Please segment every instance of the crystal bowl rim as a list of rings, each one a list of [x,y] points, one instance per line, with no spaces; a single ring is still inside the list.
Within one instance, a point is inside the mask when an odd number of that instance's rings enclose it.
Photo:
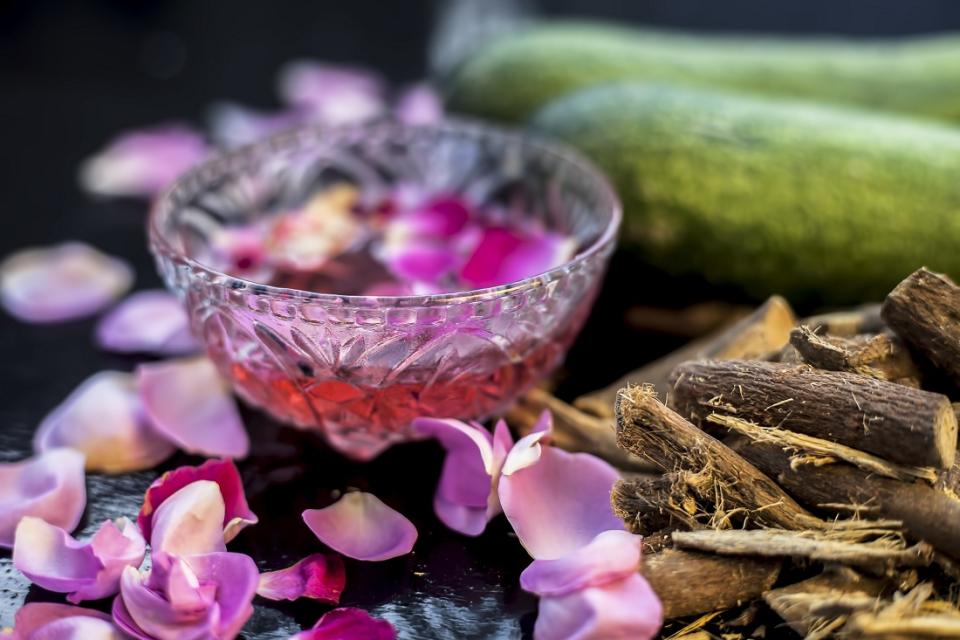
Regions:
[[[374,305],[380,307],[436,306],[491,299],[540,287],[562,278],[573,269],[602,252],[616,239],[623,216],[622,205],[610,181],[595,165],[579,152],[566,145],[516,128],[504,127],[464,117],[445,117],[441,122],[429,124],[404,124],[392,119],[379,119],[358,123],[334,126],[317,124],[301,125],[269,136],[255,142],[215,153],[180,176],[160,193],[150,208],[147,221],[150,250],[156,255],[163,255],[231,285],[235,283],[269,297],[363,307]],[[555,157],[587,178],[596,188],[612,214],[602,233],[585,249],[563,263],[547,271],[516,281],[496,286],[436,294],[379,296],[335,294],[275,286],[235,276],[216,269],[187,255],[170,244],[160,227],[161,220],[172,208],[172,199],[178,191],[194,181],[210,182],[203,174],[217,168],[231,165],[233,161],[262,151],[268,154],[278,154],[288,140],[306,137],[317,139],[325,135],[342,135],[351,131],[374,130],[380,126],[409,131],[425,130],[446,134],[481,136],[496,136],[519,143],[541,154]]]

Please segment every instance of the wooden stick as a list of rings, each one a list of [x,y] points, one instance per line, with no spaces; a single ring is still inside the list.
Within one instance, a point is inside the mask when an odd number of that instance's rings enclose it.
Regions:
[[[687,360],[699,358],[715,358],[720,359],[760,357],[780,349],[788,342],[790,330],[795,326],[796,318],[789,304],[781,296],[773,296],[749,315],[729,327],[707,337],[696,341],[666,356],[628,374],[603,389],[581,396],[574,401],[574,406],[586,412],[599,417],[613,418],[616,395],[620,389],[629,385],[651,384],[664,399],[669,389],[668,378],[675,366]]]
[[[805,362],[819,369],[835,371],[845,371],[920,388],[920,372],[909,352],[898,338],[885,333],[844,338],[818,334],[805,325],[791,331],[790,342]]]
[[[905,595],[895,599],[884,606],[862,610],[852,613],[843,631],[851,637],[878,640],[892,640],[926,638],[944,639],[949,638],[960,638],[960,613],[953,602],[933,600],[934,591],[931,583],[921,583]]]
[[[673,386],[670,403],[682,415],[702,425],[708,415],[715,412],[732,415],[766,427],[777,427],[840,443],[905,465],[946,469],[954,463],[957,445],[957,418],[946,396],[845,372],[826,372],[807,366],[742,360],[728,361],[715,360],[683,363],[672,373]]]
[[[611,494],[611,501],[615,514],[623,519],[633,533],[647,536],[661,530],[679,528],[693,529],[702,527],[712,514],[703,513],[697,502],[697,495],[688,491],[688,485],[698,485],[697,479],[687,479],[687,472],[669,472],[658,476],[644,478],[622,479],[615,484]]]
[[[839,337],[852,337],[861,334],[879,333],[887,329],[881,317],[881,304],[869,304],[856,309],[831,312],[808,317],[801,320],[800,324],[810,327],[815,332],[819,334],[827,334]]]
[[[882,317],[893,330],[909,345],[922,354],[949,377],[954,384],[960,385],[960,288],[946,276],[921,268],[902,281],[887,297],[883,304]]]

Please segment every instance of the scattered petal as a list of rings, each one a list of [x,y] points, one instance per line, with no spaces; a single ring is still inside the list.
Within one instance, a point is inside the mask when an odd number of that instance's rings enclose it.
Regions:
[[[304,521],[311,530],[323,543],[347,557],[368,561],[380,561],[407,554],[411,551],[417,538],[417,530],[409,520],[373,495],[365,492],[352,492],[344,495],[335,503],[323,509],[306,510],[302,513]]]
[[[638,573],[634,573],[627,578],[598,587],[593,587],[575,591],[561,597],[544,597],[540,599],[539,611],[534,630],[534,639],[539,640],[606,640],[618,638],[634,640],[648,640],[655,637],[662,624],[662,605],[647,581]]]
[[[248,454],[249,440],[235,402],[212,362],[205,358],[192,358],[139,365],[136,372],[138,387],[144,410],[154,428],[187,452],[203,455],[242,458]]]
[[[216,551],[224,551],[223,523],[225,518],[225,508],[224,501],[217,483],[209,480],[197,480],[178,490],[158,506],[152,520],[152,530],[150,541],[152,552],[160,551],[180,556],[200,554]]]
[[[50,449],[25,461],[10,463],[0,463],[0,547],[12,548],[15,530],[20,520],[26,516],[33,516],[71,532],[80,521],[86,504],[86,496],[83,453],[67,448]]]
[[[345,584],[345,571],[342,559],[338,555],[332,554],[317,553],[306,557],[289,567],[284,569],[261,573],[257,593],[261,597],[272,600],[296,600],[302,597],[314,599],[333,605],[338,604]]]
[[[520,584],[525,590],[541,596],[562,596],[585,588],[600,586],[623,579],[637,572],[639,568],[641,537],[622,530],[603,531],[588,544],[564,556],[550,560],[536,559],[521,573]]]
[[[0,263],[0,299],[7,310],[13,315],[26,322],[48,323],[81,318],[97,312],[127,291],[133,280],[133,271],[124,261],[108,256],[86,244],[79,242],[67,242],[55,246],[20,250]]]
[[[135,293],[124,300],[99,322],[97,329],[97,342],[102,348],[118,353],[148,353],[162,355],[177,355],[193,353],[199,350],[199,344],[190,332],[188,316],[183,306],[175,296],[163,290],[149,290]]]
[[[151,537],[155,512],[165,500],[184,487],[199,480],[209,480],[217,483],[225,506],[223,525],[224,542],[230,542],[244,527],[257,523],[258,519],[248,505],[239,473],[234,463],[230,460],[221,460],[211,459],[198,466],[183,466],[165,473],[151,484],[145,494],[143,505],[137,519],[141,531],[146,539]]]
[[[143,415],[133,375],[121,372],[105,371],[93,375],[85,381],[42,421],[33,439],[34,450],[39,453],[60,447],[68,447],[86,454],[86,471],[118,474],[151,468],[166,460],[176,449],[169,441],[154,430]]]
[[[13,565],[32,582],[47,590],[68,594],[67,599],[74,603],[86,600],[95,600],[115,594],[119,587],[120,575],[126,566],[140,567],[145,554],[145,542],[135,525],[123,518],[115,522],[107,520],[89,541],[79,542],[62,529],[35,517],[24,517],[17,526],[13,554]]]
[[[307,61],[289,63],[281,70],[278,82],[279,93],[288,104],[307,111],[319,122],[330,125],[337,125],[362,121],[378,115],[384,111],[383,82],[379,76],[367,70],[343,66],[328,65]]]
[[[109,615],[93,610],[64,604],[35,602],[26,604],[16,612],[12,640],[126,640],[124,634],[115,627]]]
[[[576,242],[572,237],[550,232],[523,235],[516,230],[504,227],[492,227],[485,230],[476,247],[462,269],[461,276],[464,281],[475,287],[480,288],[511,283],[543,273],[562,264],[572,258],[576,249]]]
[[[404,123],[415,125],[430,124],[438,122],[443,118],[444,112],[441,99],[437,91],[428,84],[416,84],[406,89],[398,98],[394,111],[398,120]]]
[[[304,123],[309,119],[302,110],[292,110],[269,113],[260,112],[243,106],[231,103],[216,103],[212,107],[208,118],[213,139],[225,147],[231,148],[249,144]]]
[[[82,187],[90,193],[112,196],[153,196],[169,185],[180,175],[205,158],[211,151],[200,134],[182,125],[163,125],[157,127],[124,133],[113,140],[106,147],[84,161],[80,168],[79,178]]]
[[[322,616],[311,630],[301,632],[293,636],[289,640],[395,640],[396,632],[392,625],[387,621],[370,617],[368,613],[360,609],[346,607],[332,610]]]

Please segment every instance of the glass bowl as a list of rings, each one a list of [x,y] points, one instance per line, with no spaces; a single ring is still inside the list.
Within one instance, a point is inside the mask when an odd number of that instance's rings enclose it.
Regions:
[[[322,432],[331,446],[356,459],[370,459],[393,443],[414,438],[409,422],[420,415],[481,420],[499,413],[556,367],[586,320],[614,246],[621,217],[620,202],[604,177],[575,151],[524,134],[469,121],[450,121],[422,127],[379,121],[337,128],[307,127],[287,132],[250,146],[218,155],[178,179],[153,206],[149,223],[150,246],[165,284],[185,302],[195,334],[240,397],[283,421]],[[325,185],[352,182],[362,194],[381,193],[398,182],[419,184],[432,192],[461,193],[477,202],[507,205],[577,239],[580,251],[569,262],[542,274],[503,286],[437,295],[377,297],[336,295],[271,286],[222,273],[197,259],[218,231],[298,206]]]

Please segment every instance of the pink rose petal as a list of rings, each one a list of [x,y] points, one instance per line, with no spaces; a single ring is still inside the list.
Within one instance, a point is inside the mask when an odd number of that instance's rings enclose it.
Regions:
[[[0,300],[10,313],[23,321],[41,323],[56,322],[80,318],[96,313],[126,291],[133,281],[133,271],[124,261],[106,255],[85,243],[67,242],[55,246],[20,250],[6,258],[0,265]]]
[[[443,118],[444,111],[441,99],[437,91],[428,84],[416,84],[403,91],[397,100],[394,112],[397,119],[403,123],[415,125],[430,124],[438,122]]]
[[[223,523],[225,518],[225,508],[224,501],[217,483],[209,480],[197,480],[178,490],[158,506],[152,519],[151,548],[154,552],[159,551],[180,556],[201,554],[216,551],[224,551]]]
[[[542,232],[525,235],[514,229],[502,227],[492,227],[485,230],[479,242],[463,267],[461,277],[472,286],[480,288],[500,285],[518,281],[543,273],[561,265],[572,258],[576,249],[576,242],[572,237],[550,232]]]
[[[15,530],[20,520],[26,516],[33,516],[71,532],[80,521],[85,507],[86,497],[83,453],[67,448],[60,448],[47,451],[27,460],[14,463],[0,463],[0,547],[12,548]]]
[[[170,293],[160,290],[136,292],[124,300],[99,322],[95,338],[101,347],[110,351],[124,353],[149,353],[161,355],[177,355],[193,353],[199,350],[199,344],[190,332],[187,313],[178,299]]]
[[[86,600],[95,600],[115,594],[119,587],[120,574],[126,566],[140,567],[145,554],[145,542],[135,525],[124,519],[104,522],[93,538],[84,542],[77,541],[65,531],[38,518],[24,517],[17,527],[13,553],[14,566],[32,582],[48,590],[68,594],[67,599],[74,603]]]
[[[166,460],[176,449],[169,441],[154,430],[143,416],[133,376],[123,372],[105,371],[92,375],[76,389],[41,422],[33,441],[34,450],[39,453],[58,447],[69,447],[85,454],[87,472],[123,473],[151,468]]]
[[[379,76],[367,70],[344,66],[327,65],[309,61],[302,61],[289,64],[282,69],[278,81],[279,94],[289,105],[309,112],[320,124],[337,125],[362,121],[376,116],[384,111],[383,82]]]
[[[137,519],[141,531],[146,539],[151,537],[155,512],[164,501],[181,489],[198,480],[209,480],[217,483],[225,505],[223,525],[223,534],[224,542],[229,542],[245,527],[257,523],[258,519],[248,506],[239,472],[231,460],[208,460],[198,466],[183,466],[165,473],[151,484],[145,494],[143,505]]]
[[[316,553],[304,558],[288,568],[261,573],[257,593],[261,597],[272,600],[296,600],[300,598],[314,599],[330,604],[338,604],[345,584],[345,571],[342,559],[338,555],[332,554]]]
[[[217,103],[210,108],[209,122],[213,139],[227,148],[249,144],[304,123],[308,120],[308,114],[296,109],[271,113],[262,112],[232,103]]]
[[[81,186],[90,193],[112,196],[153,196],[169,185],[180,175],[204,159],[210,151],[202,136],[185,126],[173,124],[123,133],[81,164],[79,176]]]
[[[639,568],[641,537],[622,530],[603,531],[591,542],[565,556],[550,560],[535,560],[521,573],[520,584],[525,590],[541,596],[562,596],[581,589],[600,586],[623,579],[637,572]]]
[[[248,454],[249,440],[235,402],[212,362],[205,358],[193,358],[140,365],[136,372],[139,391],[144,410],[154,428],[185,451],[201,455],[243,458]]]
[[[112,623],[110,616],[95,610],[55,603],[27,603],[16,612],[12,640],[125,640],[125,636]]]
[[[627,578],[598,587],[593,587],[574,591],[565,596],[540,598],[538,615],[534,629],[534,637],[538,640],[648,640],[656,636],[663,622],[661,603],[646,580],[638,573],[634,573]]]
[[[392,625],[387,621],[370,617],[365,611],[355,608],[338,608],[328,612],[321,617],[312,629],[298,633],[289,640],[395,640],[396,632]]]
[[[335,503],[323,509],[305,510],[302,515],[303,520],[320,541],[347,557],[367,561],[380,561],[404,555],[411,551],[417,538],[417,530],[409,520],[371,494],[364,492],[352,492],[344,495]]]
[[[268,259],[266,239],[270,227],[263,224],[251,224],[242,226],[222,227],[212,233],[208,253],[204,258],[211,266],[235,276],[257,281],[267,281],[273,277],[274,269]]]

